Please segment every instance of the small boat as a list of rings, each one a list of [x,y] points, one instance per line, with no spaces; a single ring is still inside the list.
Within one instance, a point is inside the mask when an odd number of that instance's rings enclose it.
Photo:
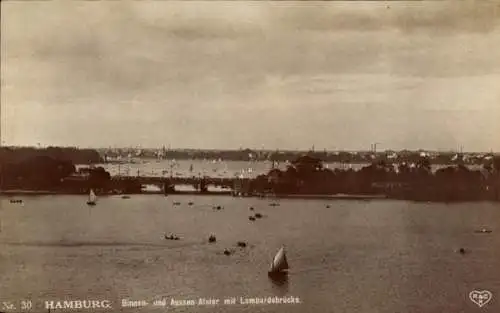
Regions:
[[[130,199],[130,196],[126,195],[124,195],[120,198],[125,199]]]
[[[89,193],[89,200],[87,201],[87,205],[92,206],[96,205],[96,202],[97,198],[93,190],[91,189]]]
[[[212,236],[211,234],[208,240],[210,243],[216,242],[216,238],[215,235],[212,234]]]
[[[167,236],[167,234],[165,234],[164,237],[165,239],[170,240],[180,240],[180,239],[177,235],[171,234]]]
[[[475,230],[475,233],[489,233],[493,232],[489,229],[483,228],[479,230]]]
[[[289,267],[286,256],[284,246],[282,246],[277,253],[274,258],[271,264],[270,269],[268,272],[269,277],[270,276],[275,276],[286,275],[289,268]]]

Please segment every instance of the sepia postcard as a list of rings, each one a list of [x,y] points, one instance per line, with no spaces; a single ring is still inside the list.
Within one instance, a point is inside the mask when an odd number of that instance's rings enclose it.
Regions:
[[[500,27],[500,1],[56,1],[9,1],[1,1],[0,266],[0,313],[91,312],[239,312],[452,313],[500,312]]]

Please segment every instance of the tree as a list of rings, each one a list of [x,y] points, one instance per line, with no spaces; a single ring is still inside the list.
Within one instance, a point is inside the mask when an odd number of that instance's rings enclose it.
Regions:
[[[308,155],[305,155],[300,157],[293,161],[292,160],[292,165],[296,170],[298,172],[299,176],[306,175],[304,176],[309,176],[309,174],[321,171],[323,168],[322,160],[318,158],[312,157]]]
[[[2,171],[2,181],[7,186],[32,189],[43,189],[48,190],[53,189],[60,185],[62,179],[74,173],[76,167],[69,161],[60,161],[47,156],[35,156],[18,163],[8,164],[4,165],[5,170]]]
[[[111,178],[111,177],[110,173],[106,171],[103,167],[98,167],[96,168],[91,170],[88,178],[90,187],[92,188],[99,189],[105,189],[109,182]]]
[[[428,157],[421,157],[416,163],[416,168],[420,171],[430,173],[431,171],[431,163]]]
[[[494,169],[496,169],[497,173],[500,174],[500,155],[499,157],[498,155],[493,157],[492,166],[493,164]]]

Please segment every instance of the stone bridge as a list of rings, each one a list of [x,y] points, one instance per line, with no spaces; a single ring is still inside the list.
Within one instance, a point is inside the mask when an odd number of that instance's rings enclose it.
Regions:
[[[248,185],[251,180],[250,178],[231,178],[209,177],[165,177],[143,176],[113,176],[112,180],[132,180],[139,181],[141,185],[156,185],[164,191],[177,185],[191,185],[197,190],[204,191],[207,186],[211,186],[227,188],[236,191],[240,190],[244,186]]]

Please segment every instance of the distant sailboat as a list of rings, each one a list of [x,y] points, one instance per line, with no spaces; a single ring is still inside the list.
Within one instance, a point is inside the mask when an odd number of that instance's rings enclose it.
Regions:
[[[92,205],[96,205],[96,202],[97,198],[93,190],[91,189],[89,193],[89,200],[87,201],[87,205],[94,206]]]
[[[279,275],[283,275],[287,274],[287,271],[289,268],[285,252],[284,247],[282,246],[277,253],[274,258],[271,264],[270,271],[269,269],[268,273],[270,276]]]

